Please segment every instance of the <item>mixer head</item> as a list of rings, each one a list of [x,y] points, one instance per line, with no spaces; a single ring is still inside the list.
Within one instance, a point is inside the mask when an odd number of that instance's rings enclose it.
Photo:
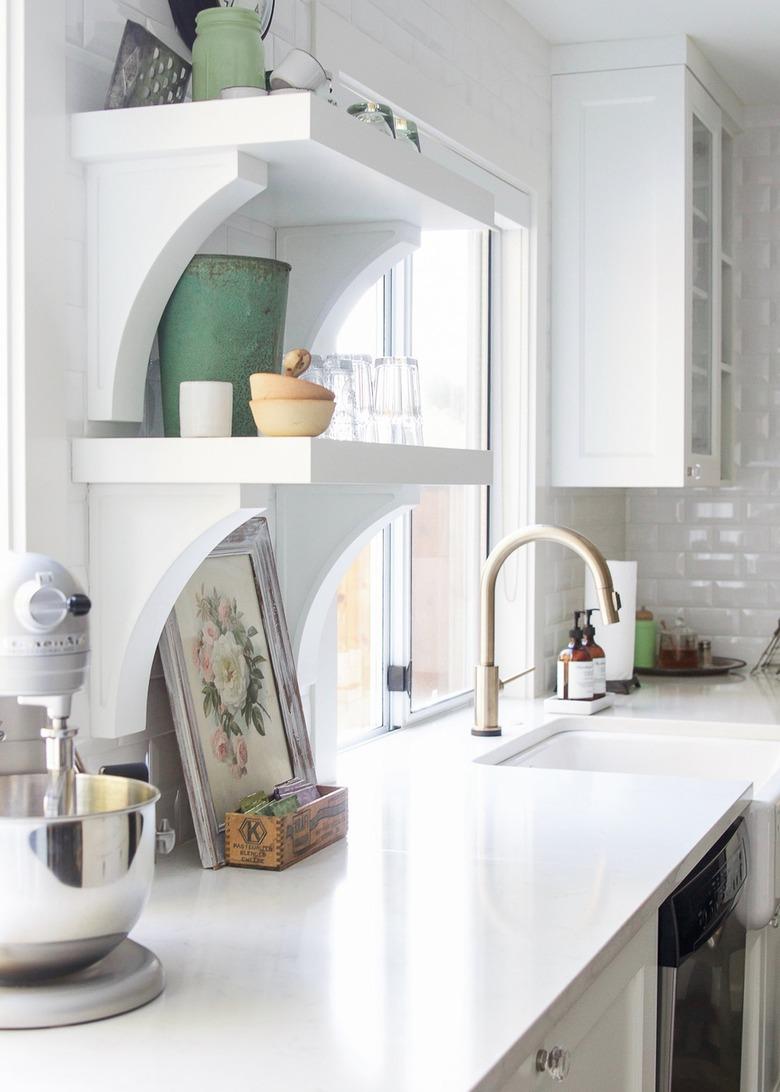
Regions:
[[[8,551],[0,554],[0,695],[17,697],[20,703],[44,706],[53,721],[65,721],[69,715],[72,695],[84,686],[89,657],[88,616],[90,601],[66,569],[46,555]]]

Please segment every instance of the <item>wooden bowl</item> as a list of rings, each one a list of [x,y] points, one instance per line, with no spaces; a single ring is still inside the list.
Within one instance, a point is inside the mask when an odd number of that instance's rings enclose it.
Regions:
[[[322,400],[334,402],[334,393],[319,384],[312,383],[304,379],[272,373],[255,373],[250,376],[251,400],[269,399],[280,400],[278,399]]]
[[[295,436],[314,437],[323,433],[329,426],[335,407],[335,401],[319,398],[276,398],[252,399],[249,403],[251,411],[258,429],[266,437],[290,437]],[[296,379],[291,381],[299,385],[302,380]]]

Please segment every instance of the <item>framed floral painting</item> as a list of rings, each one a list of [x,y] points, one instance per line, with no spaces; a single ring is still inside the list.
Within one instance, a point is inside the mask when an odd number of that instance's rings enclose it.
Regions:
[[[296,775],[314,783],[313,765],[267,521],[259,516],[242,525],[206,558],[181,592],[164,628],[160,650],[203,867],[218,867],[224,863],[224,815],[234,810],[243,796],[262,789],[268,792],[277,784]]]

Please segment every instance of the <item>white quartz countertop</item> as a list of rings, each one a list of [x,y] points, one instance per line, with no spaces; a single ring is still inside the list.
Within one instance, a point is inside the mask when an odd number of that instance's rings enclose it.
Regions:
[[[350,788],[350,838],[281,873],[199,869],[193,847],[184,847],[159,865],[153,895],[133,937],[160,955],[169,979],[163,996],[139,1011],[98,1023],[62,1029],[0,1033],[0,1066],[9,1088],[125,1092],[181,1086],[188,1091],[281,1087],[308,1092],[364,1092],[492,1089],[537,1046],[547,1026],[560,1017],[745,806],[748,783],[476,766],[471,759],[502,742],[470,737],[468,711],[355,748],[342,757],[340,781]],[[653,684],[619,703],[619,714],[779,724],[778,701],[751,680],[714,687]],[[506,736],[536,725],[544,718],[540,703],[505,701]]]

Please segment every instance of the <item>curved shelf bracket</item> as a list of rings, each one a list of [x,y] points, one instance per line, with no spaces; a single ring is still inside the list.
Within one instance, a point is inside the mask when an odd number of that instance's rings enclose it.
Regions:
[[[88,416],[95,421],[141,421],[143,414],[143,398],[148,356],[162,311],[184,269],[200,245],[224,220],[268,187],[266,163],[237,150],[227,150],[91,162],[87,165],[88,369]]]
[[[244,507],[240,487],[161,485],[155,486],[122,485],[89,487],[90,541],[90,592],[94,605],[91,617],[90,726],[92,736],[120,736],[142,731],[146,724],[146,704],[151,665],[163,626],[180,593],[196,569],[220,541],[246,521],[264,510],[260,507]]]
[[[418,249],[420,244],[420,229],[406,222],[390,222],[337,224],[277,229],[276,256],[292,265],[285,337],[285,345],[311,348],[322,356],[334,351],[338,332],[349,313],[367,289],[396,264]]]
[[[280,581],[298,672],[301,689],[316,683],[321,636],[332,603],[341,579],[360,550],[389,520],[419,503],[420,486],[343,486],[277,487],[276,550],[280,572]]]

